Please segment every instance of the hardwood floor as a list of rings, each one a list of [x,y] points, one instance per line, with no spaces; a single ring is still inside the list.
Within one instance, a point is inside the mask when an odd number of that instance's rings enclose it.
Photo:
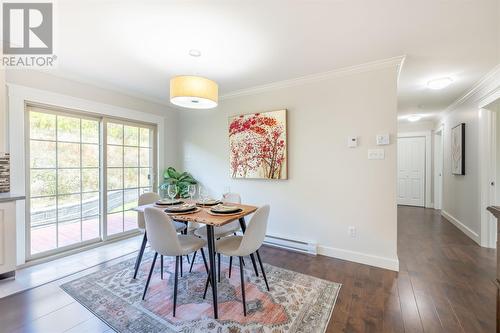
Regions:
[[[495,287],[493,283],[496,267],[495,250],[481,248],[433,210],[400,206],[398,210],[398,250],[400,265],[400,273],[321,256],[308,256],[268,247],[261,251],[264,262],[343,284],[327,332],[495,332]],[[58,287],[59,281],[15,295],[0,299],[0,332],[73,332],[112,332],[109,328],[66,294]],[[109,262],[99,267],[90,268],[85,274],[114,263]]]

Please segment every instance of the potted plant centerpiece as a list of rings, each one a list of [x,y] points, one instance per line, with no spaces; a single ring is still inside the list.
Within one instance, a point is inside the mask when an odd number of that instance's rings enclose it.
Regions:
[[[190,185],[196,185],[197,182],[190,173],[186,172],[178,172],[174,167],[170,167],[165,170],[163,175],[164,181],[160,188],[162,191],[162,197],[165,197],[165,192],[169,185],[177,185],[177,193],[176,198],[189,198],[188,187]]]

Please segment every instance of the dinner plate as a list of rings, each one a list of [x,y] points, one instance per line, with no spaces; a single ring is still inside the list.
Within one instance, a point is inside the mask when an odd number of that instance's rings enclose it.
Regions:
[[[180,215],[184,215],[196,213],[200,211],[201,209],[197,207],[196,207],[193,209],[188,211],[178,212],[172,212],[164,211],[169,215],[175,216]]]
[[[165,206],[176,205],[184,203],[182,200],[178,199],[174,199],[173,201],[171,200],[160,200],[155,203],[156,205],[161,206]]]
[[[169,213],[186,212],[191,211],[196,209],[196,206],[192,204],[180,204],[182,205],[172,206],[171,206],[165,209],[165,211]]]
[[[208,207],[217,205],[223,203],[219,200],[215,200],[209,200],[204,202],[198,201],[197,200],[196,205],[204,207]]]
[[[213,212],[210,210],[206,211],[210,214],[216,216],[223,216],[238,215],[244,210],[240,209],[238,211],[226,213],[219,213]]]
[[[229,205],[225,205],[221,204],[211,208],[210,211],[214,212],[215,213],[222,213],[222,214],[226,213],[231,213],[240,212],[241,210],[241,208],[237,206]]]

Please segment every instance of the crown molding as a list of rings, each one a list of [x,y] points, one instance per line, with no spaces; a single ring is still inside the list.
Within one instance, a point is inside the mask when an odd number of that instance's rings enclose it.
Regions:
[[[496,66],[480,79],[464,94],[447,107],[442,113],[441,118],[442,119],[446,117],[453,111],[463,104],[468,101],[479,101],[487,97],[492,93],[494,89],[500,86],[500,64],[497,64]]]
[[[322,81],[327,79],[360,73],[395,66],[397,66],[398,78],[406,56],[402,56],[394,57],[376,61],[361,64],[353,66],[336,69],[329,71],[308,75],[300,77],[257,86],[227,93],[219,97],[219,100],[229,99],[242,96],[258,94],[264,92],[286,88],[313,82]]]

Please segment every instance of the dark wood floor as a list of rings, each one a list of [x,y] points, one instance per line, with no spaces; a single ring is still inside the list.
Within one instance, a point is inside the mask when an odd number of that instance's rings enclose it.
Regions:
[[[400,206],[398,210],[398,252],[400,263],[399,273],[321,256],[308,256],[272,248],[265,248],[262,252],[264,261],[274,265],[301,272],[343,284],[327,332],[495,332],[495,287],[493,283],[495,272],[495,251],[481,248],[433,210]],[[0,332],[106,332],[110,330],[89,312],[60,290],[56,282],[20,294],[0,299]]]

